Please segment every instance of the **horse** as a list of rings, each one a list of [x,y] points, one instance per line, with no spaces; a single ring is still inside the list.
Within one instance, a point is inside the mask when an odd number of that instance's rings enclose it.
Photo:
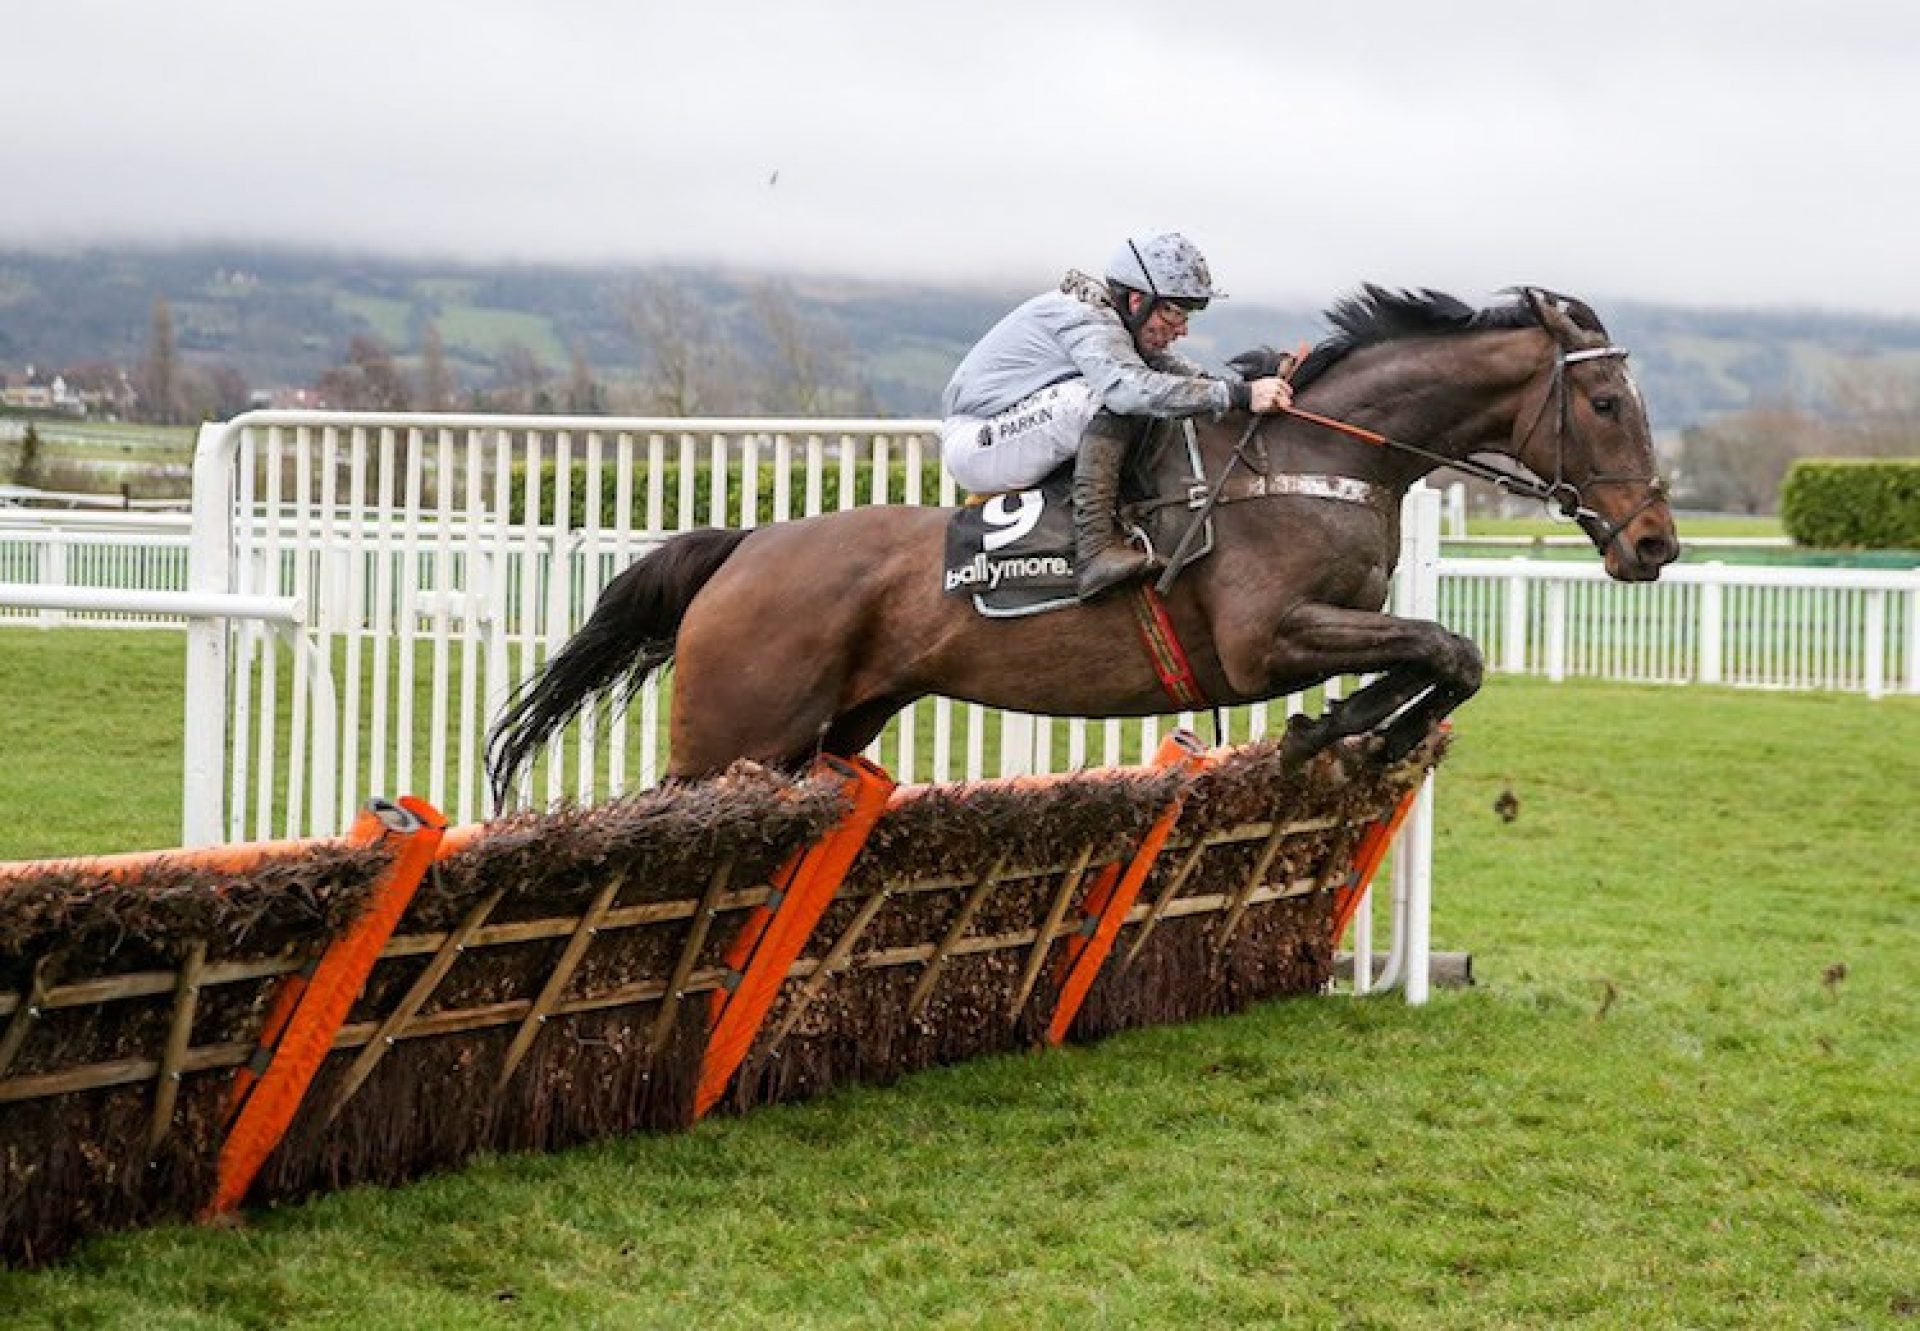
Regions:
[[[1346,673],[1376,678],[1314,720],[1295,718],[1284,742],[1301,758],[1355,736],[1396,758],[1480,688],[1483,664],[1476,645],[1434,623],[1382,614],[1399,551],[1400,498],[1412,483],[1444,465],[1489,475],[1556,504],[1582,526],[1616,581],[1654,581],[1680,545],[1655,458],[1644,400],[1599,318],[1585,302],[1539,288],[1514,289],[1515,299],[1478,310],[1435,290],[1393,291],[1368,284],[1327,310],[1331,331],[1293,370],[1294,406],[1285,414],[1192,420],[1208,476],[1239,470],[1213,510],[1215,549],[1165,588],[1165,610],[1207,703],[1230,706],[1288,695]],[[541,747],[592,699],[634,690],[651,672],[673,662],[668,779],[713,775],[741,758],[792,772],[819,755],[858,755],[897,712],[928,694],[1040,715],[1116,717],[1174,712],[1159,672],[1135,640],[1134,609],[1123,589],[1078,606],[1026,618],[988,618],[942,588],[943,537],[954,509],[876,505],[748,530],[707,528],[674,536],[610,581],[585,624],[512,699],[489,734],[488,767],[500,808]],[[1522,470],[1515,478],[1473,457],[1502,453]]]

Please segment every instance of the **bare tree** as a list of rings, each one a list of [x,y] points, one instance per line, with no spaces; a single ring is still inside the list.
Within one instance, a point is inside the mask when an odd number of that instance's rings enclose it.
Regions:
[[[602,414],[607,408],[607,394],[596,379],[582,343],[575,341],[571,349],[569,376],[565,405],[567,411],[576,414]]]
[[[152,307],[148,346],[140,375],[139,390],[146,418],[156,423],[169,425],[178,423],[182,416],[177,347],[170,307],[164,297],[156,297]]]
[[[410,394],[390,351],[379,338],[357,333],[349,341],[344,362],[321,373],[315,384],[316,391],[329,406],[344,410],[405,411],[410,407]]]
[[[226,420],[245,412],[251,404],[251,388],[243,373],[232,364],[222,363],[208,367],[191,367],[181,374],[180,398],[189,420]]]
[[[1687,429],[1682,436],[1678,497],[1686,505],[1713,510],[1754,514],[1776,510],[1781,481],[1795,459],[1828,451],[1828,435],[1821,423],[1798,409],[1788,398]]]
[[[494,399],[495,405],[505,411],[521,414],[552,411],[553,403],[549,387],[552,376],[548,366],[530,346],[516,339],[503,343],[497,354]]]
[[[757,286],[752,293],[752,307],[761,331],[765,335],[771,348],[769,408],[804,415],[821,415],[847,410],[860,395],[858,379],[852,369],[854,357],[852,346],[840,325],[829,316],[802,313],[787,285],[770,282]]]
[[[422,359],[418,402],[421,409],[430,412],[444,412],[452,409],[455,398],[456,386],[446,355],[443,339],[436,323],[429,321],[422,332],[421,343],[421,355]]]
[[[707,310],[682,283],[669,279],[654,279],[635,287],[623,301],[626,319],[640,347],[644,393],[643,410],[671,416],[687,416],[739,408],[741,375],[730,373],[737,358]]]
[[[1859,358],[1843,362],[1830,377],[1827,395],[1833,417],[1832,446],[1841,456],[1890,457],[1920,455],[1920,372],[1873,359]]]

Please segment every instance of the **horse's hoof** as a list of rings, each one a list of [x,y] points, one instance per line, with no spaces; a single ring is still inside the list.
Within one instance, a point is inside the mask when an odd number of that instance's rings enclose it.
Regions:
[[[1378,732],[1368,732],[1350,737],[1342,746],[1348,755],[1360,762],[1374,764],[1384,761],[1384,755],[1387,743],[1386,737]]]
[[[1344,782],[1356,779],[1368,769],[1377,745],[1369,742],[1373,736],[1348,736],[1325,749],[1320,757],[1329,772]]]
[[[1428,728],[1397,724],[1377,736],[1379,744],[1376,757],[1382,766],[1390,768],[1400,765],[1423,743],[1429,732]]]
[[[1297,714],[1290,717],[1281,740],[1280,751],[1283,760],[1290,765],[1304,765],[1324,748],[1316,722],[1312,718]]]

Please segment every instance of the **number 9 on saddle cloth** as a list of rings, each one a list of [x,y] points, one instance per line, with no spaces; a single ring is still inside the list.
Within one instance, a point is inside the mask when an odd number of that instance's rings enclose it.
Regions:
[[[997,618],[1019,617],[1077,605],[1073,551],[1072,459],[1067,460],[1033,488],[978,497],[957,511],[948,525],[942,579],[946,594],[971,596],[980,615]],[[1190,419],[1139,420],[1141,439],[1130,452],[1123,495],[1122,520],[1149,549],[1165,557],[1180,543],[1208,487]],[[1189,548],[1188,563],[1212,551],[1211,522]]]

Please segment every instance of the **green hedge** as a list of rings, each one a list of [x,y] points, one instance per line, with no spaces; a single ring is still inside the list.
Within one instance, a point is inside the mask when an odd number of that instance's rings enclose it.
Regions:
[[[585,526],[588,470],[583,462],[570,467],[569,527]],[[680,511],[680,467],[677,458],[663,462],[661,477],[664,516],[670,526]],[[761,526],[773,521],[774,463],[764,460],[758,465],[757,520]],[[826,512],[840,508],[841,467],[837,461],[829,461],[821,473],[821,505]],[[600,525],[609,529],[617,525],[617,497],[613,474],[610,469],[601,476]],[[636,466],[633,478],[631,526],[645,527],[648,477],[645,466]],[[549,461],[540,466],[540,523],[550,522],[554,503],[556,467]],[[713,472],[701,464],[695,474],[696,513],[701,524],[709,520]],[[936,458],[921,465],[920,503],[930,505],[939,503],[940,465]],[[789,469],[790,516],[802,516],[806,501],[806,474],[803,464]],[[855,501],[858,506],[870,503],[873,489],[873,462],[864,458],[855,464]],[[888,499],[894,503],[906,502],[907,468],[903,460],[891,460],[888,467]],[[526,521],[525,466],[512,468],[515,520]],[[730,525],[739,525],[740,476],[737,470],[729,473],[727,498]]]
[[[1812,460],[1796,461],[1783,481],[1781,511],[1784,528],[1797,544],[1818,548],[1920,549],[1920,459]]]

